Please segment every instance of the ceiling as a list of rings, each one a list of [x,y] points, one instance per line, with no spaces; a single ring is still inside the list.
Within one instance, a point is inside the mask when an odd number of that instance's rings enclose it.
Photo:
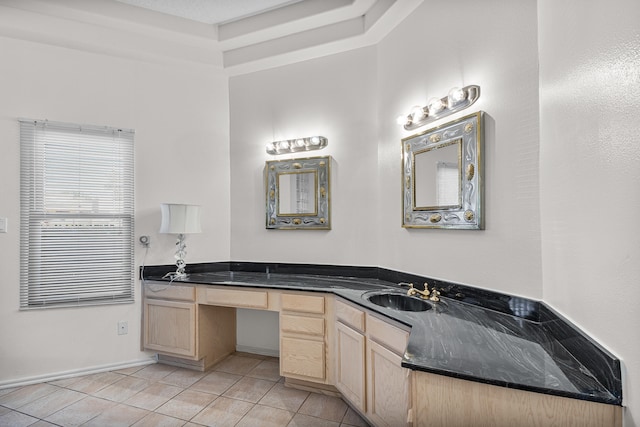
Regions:
[[[54,0],[0,0],[0,34],[66,47],[153,61],[194,62],[220,68],[231,74],[241,74],[307,60],[376,44],[425,0]],[[17,24],[26,20],[32,24],[27,26]]]
[[[302,0],[115,0],[119,2],[187,19],[208,24],[218,24],[243,18],[255,15],[280,7],[300,2]]]

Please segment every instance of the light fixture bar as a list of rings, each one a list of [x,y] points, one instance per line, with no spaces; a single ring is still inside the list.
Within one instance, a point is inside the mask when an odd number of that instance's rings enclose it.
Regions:
[[[314,137],[309,137],[286,140],[271,142],[266,145],[266,151],[268,154],[275,155],[306,151],[320,150],[328,145],[328,139],[322,136],[312,136]]]
[[[480,95],[480,87],[476,85],[471,85],[460,88],[455,87],[450,90],[447,96],[440,98],[431,98],[426,106],[415,106],[408,115],[398,117],[398,124],[402,124],[405,130],[412,130],[467,108],[476,102]]]

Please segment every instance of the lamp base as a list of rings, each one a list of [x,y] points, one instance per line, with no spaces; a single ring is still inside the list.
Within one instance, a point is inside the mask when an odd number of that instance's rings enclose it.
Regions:
[[[186,245],[184,242],[185,238],[185,234],[178,234],[178,240],[176,243],[176,251],[174,257],[176,260],[176,271],[165,274],[164,278],[168,277],[172,280],[184,280],[188,278],[188,275],[185,270],[186,268],[186,263],[184,259],[186,255]]]
[[[167,273],[162,277],[165,278],[170,278],[171,281],[178,280],[187,280],[189,277],[189,275],[183,272],[181,273],[177,271],[175,272],[171,272]]]

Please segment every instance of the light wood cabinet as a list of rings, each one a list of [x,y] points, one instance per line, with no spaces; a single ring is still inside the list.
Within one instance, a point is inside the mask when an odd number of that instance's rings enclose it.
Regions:
[[[370,420],[377,426],[387,426],[391,427],[407,425],[411,423],[410,416],[410,409],[412,405],[410,389],[410,370],[401,367],[402,357],[369,338],[367,343],[367,398],[368,406],[367,414]]]
[[[281,375],[286,377],[323,384],[327,384],[327,341],[325,311],[326,312],[324,295],[312,295],[300,293],[281,293],[280,298],[280,365]]]
[[[406,348],[409,332],[405,326],[339,298],[319,293],[184,285],[161,282],[145,282],[143,303],[143,348],[157,352],[159,361],[204,371],[236,350],[236,307],[242,307],[280,311],[280,371],[293,386],[320,389],[325,393],[335,393],[337,389],[348,402],[373,425],[395,427],[400,426],[433,427],[462,425],[487,426],[603,426],[620,427],[622,423],[622,407],[501,387],[418,371],[411,371],[401,367],[402,356]]]
[[[622,423],[622,407],[604,404],[497,386],[418,371],[414,371],[414,388],[413,395],[415,411],[415,427],[442,427],[471,425],[481,427],[509,427],[513,426],[532,427],[620,427]]]
[[[351,404],[374,425],[394,427],[411,424],[411,371],[401,367],[402,358],[408,339],[408,331],[394,325],[342,301],[335,301],[336,322],[336,372],[335,381],[336,387]]]
[[[198,303],[221,306],[227,306],[240,308],[261,309],[268,309],[268,291],[264,290],[240,289],[227,289],[221,288],[207,287],[199,290],[198,295]]]
[[[365,338],[363,334],[356,331],[343,323],[339,322],[336,325],[336,375],[335,386],[350,403],[362,413],[366,413],[366,384],[365,361]]]
[[[176,365],[204,371],[234,351],[236,340],[235,308],[200,305],[196,303],[196,288],[192,286],[183,286],[158,282],[147,282],[145,286],[145,296],[143,300],[143,349],[157,351],[159,360]]]
[[[366,330],[367,338],[366,345],[367,353],[366,357],[367,373],[367,416],[374,425],[392,427],[412,425],[410,408],[412,407],[410,375],[411,371],[401,366],[402,356],[407,346],[409,331],[375,316],[370,313],[366,313]]]
[[[196,304],[182,301],[170,301],[146,298],[144,304],[144,347],[147,349],[180,356],[196,357]]]

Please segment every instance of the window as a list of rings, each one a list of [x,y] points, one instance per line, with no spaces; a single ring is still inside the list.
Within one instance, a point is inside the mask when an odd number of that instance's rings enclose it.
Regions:
[[[21,281],[20,304],[21,309],[65,306],[133,302],[134,270],[133,248],[134,214],[133,131],[101,127],[83,126],[45,121],[20,120],[21,156],[21,232],[20,267]]]

